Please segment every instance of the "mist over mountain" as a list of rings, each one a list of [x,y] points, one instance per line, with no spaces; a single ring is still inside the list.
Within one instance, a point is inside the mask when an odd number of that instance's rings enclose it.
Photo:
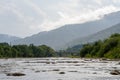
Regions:
[[[80,44],[84,44],[94,42],[99,40],[103,40],[107,38],[113,34],[118,33],[120,33],[120,23],[116,25],[101,31],[86,37],[80,38],[79,38],[68,43],[66,46],[72,46]]]
[[[42,0],[0,0],[0,33],[6,34],[13,35],[20,37],[25,37],[30,36],[34,34],[38,33],[42,31],[49,31],[60,27],[67,24],[73,24],[80,23],[93,20],[99,19],[99,15],[100,16],[114,12],[119,11],[120,11],[120,0],[81,0]]]
[[[49,46],[57,50],[62,48],[66,48],[65,47],[64,45],[76,39],[88,36],[98,32],[105,29],[115,25],[119,23],[120,23],[120,12],[115,12],[104,16],[99,20],[87,22],[82,24],[72,24],[66,25],[57,29],[51,31],[45,32],[41,32],[32,36],[24,38],[25,39],[21,39],[14,41],[12,41],[12,44],[30,44],[39,45],[44,44]]]
[[[22,39],[18,37],[17,37],[4,34],[0,34],[0,43],[5,42],[10,43],[10,42],[18,39]]]

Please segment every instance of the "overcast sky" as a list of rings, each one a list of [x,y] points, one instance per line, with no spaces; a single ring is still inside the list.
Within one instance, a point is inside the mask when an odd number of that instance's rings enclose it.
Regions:
[[[99,19],[102,15],[106,14],[120,10],[120,0],[0,0],[0,33],[4,34],[15,35],[13,36],[24,37],[29,36],[33,34],[35,34],[42,31],[48,31],[59,27],[63,25],[68,24],[80,23],[91,20]]]

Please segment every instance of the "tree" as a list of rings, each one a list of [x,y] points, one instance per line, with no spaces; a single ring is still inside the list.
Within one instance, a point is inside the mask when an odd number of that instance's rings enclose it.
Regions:
[[[88,54],[90,54],[93,48],[91,44],[88,44],[84,45],[84,46],[80,51],[80,57],[84,57]]]
[[[88,44],[87,44],[84,46],[83,47],[80,51],[80,56],[83,57],[87,57],[85,56],[90,57],[94,57],[103,58],[101,57],[110,58],[120,58],[120,34],[116,34],[118,33],[111,35],[109,38],[102,41],[98,41],[94,43]]]

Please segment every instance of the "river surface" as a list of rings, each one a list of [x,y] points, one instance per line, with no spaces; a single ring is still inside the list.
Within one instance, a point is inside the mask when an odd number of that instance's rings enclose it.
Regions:
[[[113,70],[120,70],[120,61],[112,61],[96,59],[89,59],[71,58],[18,58],[14,59],[0,59],[0,80],[120,80],[120,75],[112,75],[109,73]],[[23,73],[26,75],[22,76],[9,76],[5,75],[8,73]]]

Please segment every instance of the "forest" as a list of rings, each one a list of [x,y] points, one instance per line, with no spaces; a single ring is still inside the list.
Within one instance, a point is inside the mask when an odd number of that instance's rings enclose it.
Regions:
[[[12,46],[7,43],[0,43],[0,58],[9,58],[24,57],[51,57],[55,56],[55,51],[51,48],[45,45],[38,46],[34,46],[33,44],[28,45],[30,46],[26,45],[14,45]]]
[[[100,40],[95,42],[91,42],[86,44],[79,44],[76,46],[74,46],[65,50],[61,50],[58,52],[57,53],[58,55],[64,57],[64,56],[66,57],[70,57],[85,58],[103,58],[116,59],[120,59],[120,34],[116,33],[114,34],[113,34],[108,38],[104,40]]]
[[[7,43],[0,43],[0,58],[9,58],[24,57],[28,58],[29,57],[70,57],[87,58],[102,58],[119,59],[120,57],[120,34],[114,33],[116,34],[111,35],[108,39],[102,40],[104,41],[100,40],[95,42],[89,43],[83,45],[79,45],[72,48],[67,48],[69,49],[65,50],[56,51],[50,47],[46,46],[47,45],[36,46],[32,44],[28,45],[12,45],[12,46]]]
[[[120,59],[120,34],[114,33],[116,34],[111,35],[109,38],[102,41],[100,40],[93,43],[90,43],[83,45],[83,47],[79,52],[80,57],[95,58],[105,58],[116,59]]]

